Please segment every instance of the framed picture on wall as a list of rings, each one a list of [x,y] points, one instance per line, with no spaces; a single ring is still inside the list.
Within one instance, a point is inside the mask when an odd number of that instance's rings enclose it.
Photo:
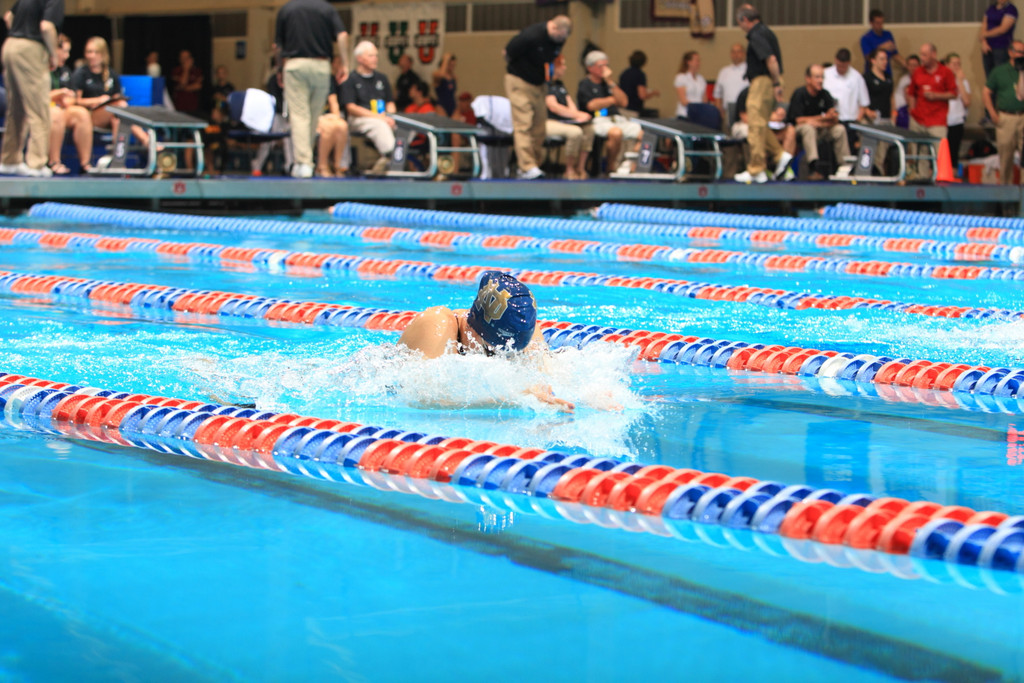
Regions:
[[[691,0],[651,0],[651,13],[652,19],[673,20],[689,20],[691,13]]]

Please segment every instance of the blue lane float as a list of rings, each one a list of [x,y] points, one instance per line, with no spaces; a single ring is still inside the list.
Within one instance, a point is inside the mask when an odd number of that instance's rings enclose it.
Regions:
[[[1014,217],[1001,217],[895,209],[847,203],[839,203],[825,208],[823,215],[828,219],[882,222],[921,225],[931,225],[954,226],[966,228],[987,227],[1024,231],[1024,218]]]
[[[944,240],[973,241],[975,237],[978,219],[952,223],[901,223],[877,221],[804,218],[752,215],[665,208],[613,203],[606,203],[599,206],[594,213],[599,220],[645,223],[669,230],[679,230],[683,226],[717,225],[723,227],[758,229],[780,229],[804,232],[878,236],[883,235]],[[1011,230],[1004,233],[999,240],[1005,245],[1024,246],[1024,232],[1015,232]]]

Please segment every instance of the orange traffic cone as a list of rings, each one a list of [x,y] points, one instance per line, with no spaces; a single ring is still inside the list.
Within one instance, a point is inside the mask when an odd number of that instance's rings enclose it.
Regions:
[[[936,182],[961,182],[960,179],[956,178],[953,172],[950,153],[947,139],[943,138],[940,142],[937,160],[937,173]]]

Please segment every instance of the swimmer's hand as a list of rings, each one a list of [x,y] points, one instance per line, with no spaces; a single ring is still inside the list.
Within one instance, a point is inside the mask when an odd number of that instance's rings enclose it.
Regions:
[[[534,397],[542,403],[553,406],[561,412],[573,412],[575,407],[573,403],[554,396],[552,389],[549,385],[539,384],[531,387],[525,393]]]

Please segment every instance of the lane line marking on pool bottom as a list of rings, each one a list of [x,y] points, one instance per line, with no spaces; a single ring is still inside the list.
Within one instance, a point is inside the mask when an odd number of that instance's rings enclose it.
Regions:
[[[934,396],[923,396],[917,401],[970,410],[971,404],[984,411],[1020,413],[1024,396],[1024,368],[982,366],[848,353],[791,346],[755,344],[680,334],[549,321],[537,321],[550,348],[581,347],[594,342],[609,342],[637,348],[640,360],[786,375],[808,376],[829,382],[842,381],[872,385],[884,399],[902,400],[898,389],[934,390]],[[65,299],[123,307],[140,316],[160,312],[203,315],[305,325],[350,327],[397,332],[403,330],[419,312],[402,311],[264,297],[228,292],[98,280],[51,275],[41,276],[0,271],[0,292],[29,296],[47,295]]]
[[[67,233],[29,229],[0,229],[0,246],[23,246],[34,243],[43,248],[106,253],[126,252],[155,254],[159,258],[203,263],[230,270],[243,263],[264,272],[327,276],[338,272],[353,273],[361,277],[422,278],[443,281],[474,281],[484,270],[501,270],[509,272],[525,283],[544,286],[587,287],[595,286],[641,289],[702,300],[738,302],[789,310],[827,310],[832,311],[862,309],[890,311],[940,317],[1010,321],[1024,319],[1024,311],[959,305],[925,304],[847,295],[823,295],[772,288],[697,282],[679,279],[606,275],[574,271],[554,271],[482,266],[444,265],[426,261],[361,257],[341,254],[290,251],[278,249],[244,248],[205,243],[155,240],[147,238],[116,238],[84,233]],[[798,257],[778,256],[778,263]]]
[[[839,491],[663,465],[643,465],[624,458],[599,458],[465,438],[434,435],[293,414],[283,414],[142,394],[131,394],[10,374],[0,374],[0,407],[5,425],[21,431],[115,444],[330,481],[343,482],[458,502],[477,504],[500,511],[542,515],[577,522],[695,540],[715,526],[722,527],[707,538],[727,538],[721,530],[751,530],[754,544],[774,553],[780,548],[800,559],[893,573],[904,578],[918,578],[920,563],[895,558],[905,556],[991,570],[1024,573],[1024,516],[858,493],[846,494]],[[1003,592],[1015,585],[996,578],[982,584]],[[973,587],[959,570],[951,568],[948,574]],[[789,542],[761,543],[773,534]]]
[[[674,247],[562,238],[582,222],[563,219],[535,219],[559,221],[558,238],[550,238],[503,234],[484,235],[461,231],[373,226],[346,226],[335,223],[287,222],[258,219],[198,216],[90,207],[46,202],[32,206],[28,215],[33,218],[71,220],[78,222],[112,224],[122,227],[212,231],[247,234],[288,234],[315,235],[362,243],[387,242],[449,251],[510,250],[558,254],[569,253],[622,261],[679,261],[674,256],[683,251]],[[932,239],[791,231],[763,228],[753,230],[731,227],[700,226],[674,229],[673,240],[696,241],[713,244],[726,244],[787,246],[816,251],[854,248],[867,253],[873,252],[926,255],[935,258],[959,261],[991,261],[1015,264],[1024,263],[1024,247],[972,242],[951,242]],[[648,225],[596,223],[606,231],[624,235],[650,234]]]

